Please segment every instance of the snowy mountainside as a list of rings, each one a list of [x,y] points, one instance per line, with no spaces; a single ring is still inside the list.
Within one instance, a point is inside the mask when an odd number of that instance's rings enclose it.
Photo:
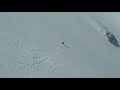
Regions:
[[[42,13],[44,12],[36,13],[11,13],[7,13],[0,12],[0,49],[1,47],[0,56],[0,77],[30,77],[28,78],[35,77],[91,77],[120,77],[120,71],[119,73],[120,65],[120,48],[115,46],[109,42],[107,38],[104,33],[105,31],[104,25],[111,32],[114,34],[118,41],[120,41],[120,28],[119,24],[120,18],[120,13],[96,12],[70,12],[66,13],[54,12],[50,12]],[[60,43],[64,42],[64,44]]]

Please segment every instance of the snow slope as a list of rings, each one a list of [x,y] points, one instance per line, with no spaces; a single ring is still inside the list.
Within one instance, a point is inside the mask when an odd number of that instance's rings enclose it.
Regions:
[[[120,20],[120,13],[112,12],[55,12],[18,12],[1,12],[0,15],[0,77],[27,77],[31,78],[36,77],[41,77],[45,78],[50,77],[70,77],[74,78],[79,77],[120,77],[120,48],[115,46],[109,42],[107,38],[104,34],[105,30],[102,25],[102,24],[106,26],[116,37],[119,42],[120,40],[120,24],[119,26]],[[65,42],[64,44],[70,48],[67,48],[60,43]]]

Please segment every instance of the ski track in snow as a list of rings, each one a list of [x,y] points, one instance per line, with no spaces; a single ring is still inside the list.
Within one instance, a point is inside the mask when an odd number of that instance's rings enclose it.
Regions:
[[[94,16],[88,16],[93,20],[95,20],[93,21],[99,25],[101,29],[95,29],[98,30],[100,33],[101,31],[103,35],[104,33],[105,37],[107,32],[113,34],[114,35],[112,31],[105,25],[98,20],[94,18],[92,17]],[[115,36],[112,38],[111,36],[112,42],[110,40],[109,42],[114,45],[118,47],[120,46],[118,45],[120,45],[118,40],[117,40]],[[107,38],[109,39],[108,36]],[[114,41],[113,42],[113,40],[114,40]]]
[[[97,31],[103,34],[105,34],[107,31],[110,32],[110,29],[109,31],[108,27],[98,20],[97,20],[91,16],[87,16],[86,14],[86,16],[88,19],[88,21],[96,30]]]

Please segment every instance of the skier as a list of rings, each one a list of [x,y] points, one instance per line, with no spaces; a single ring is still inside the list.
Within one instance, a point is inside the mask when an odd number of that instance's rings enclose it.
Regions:
[[[63,44],[65,47],[70,48],[64,44],[64,42],[60,43]]]
[[[64,42],[61,43],[64,44]]]
[[[112,43],[114,45],[118,47],[120,47],[119,44],[119,43],[115,37],[112,32],[106,31],[105,35],[108,37],[108,41]]]

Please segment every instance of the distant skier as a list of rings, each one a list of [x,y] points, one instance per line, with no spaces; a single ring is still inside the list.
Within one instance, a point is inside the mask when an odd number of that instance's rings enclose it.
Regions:
[[[114,45],[118,47],[120,47],[119,44],[119,43],[115,37],[112,32],[106,31],[105,35],[108,37],[108,41]]]
[[[65,42],[62,42],[61,44],[68,48],[69,48],[69,47],[65,45]]]
[[[64,44],[64,42],[61,43]]]

